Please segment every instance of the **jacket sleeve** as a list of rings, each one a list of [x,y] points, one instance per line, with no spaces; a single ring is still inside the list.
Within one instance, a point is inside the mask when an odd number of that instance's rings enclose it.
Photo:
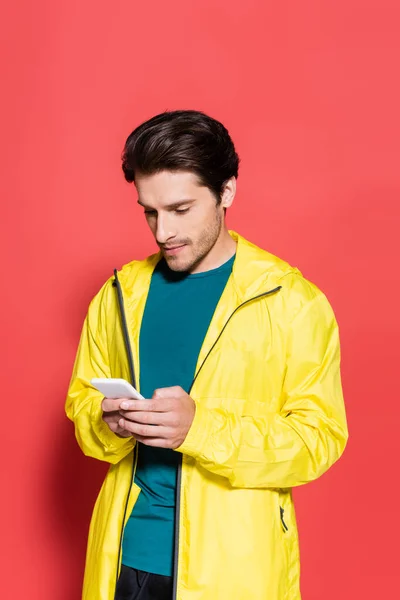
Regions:
[[[250,488],[287,488],[304,484],[319,477],[341,456],[347,441],[347,428],[340,373],[340,352],[338,328],[333,312],[325,296],[321,292],[312,299],[306,302],[292,321],[288,330],[286,368],[282,386],[282,402],[280,412],[252,415],[249,410],[239,416],[223,409],[207,409],[197,402],[195,417],[185,441],[177,450],[195,458],[201,466],[214,473],[228,478],[233,487]]]
[[[101,404],[103,399],[103,395],[90,385],[91,378],[111,377],[108,356],[105,323],[101,317],[100,292],[90,305],[83,327],[74,366],[66,403],[66,415],[74,422],[76,439],[85,455],[114,464],[118,462],[123,458],[133,449],[135,441],[133,438],[121,438],[112,432],[102,418]]]

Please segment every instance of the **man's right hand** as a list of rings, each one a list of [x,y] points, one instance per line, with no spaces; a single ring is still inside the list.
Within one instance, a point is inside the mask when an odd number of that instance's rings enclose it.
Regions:
[[[104,398],[102,402],[103,420],[108,426],[112,432],[121,437],[131,437],[132,433],[120,427],[118,423],[121,418],[120,409],[120,403],[127,399],[122,398],[120,399],[116,399]]]

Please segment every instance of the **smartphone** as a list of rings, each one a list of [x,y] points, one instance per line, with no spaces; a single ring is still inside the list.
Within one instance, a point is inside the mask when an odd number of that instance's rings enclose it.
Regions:
[[[113,378],[93,378],[90,382],[93,387],[94,387],[103,394],[105,398],[118,399],[116,398],[144,399],[144,397],[127,381],[123,379]]]

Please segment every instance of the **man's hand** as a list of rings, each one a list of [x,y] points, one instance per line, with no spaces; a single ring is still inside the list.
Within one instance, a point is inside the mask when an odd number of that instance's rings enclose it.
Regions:
[[[128,401],[125,399],[116,399],[104,398],[102,402],[103,417],[103,421],[107,424],[111,431],[121,437],[131,437],[132,435],[131,431],[127,431],[122,427],[120,427],[119,422],[121,420],[121,416],[119,411],[120,407],[122,401]]]
[[[179,386],[167,388],[162,388],[155,391],[151,400],[124,400],[121,404],[119,427],[123,430],[131,432],[135,439],[144,444],[150,446],[176,449],[183,443],[191,426],[195,413],[195,404],[192,398]]]

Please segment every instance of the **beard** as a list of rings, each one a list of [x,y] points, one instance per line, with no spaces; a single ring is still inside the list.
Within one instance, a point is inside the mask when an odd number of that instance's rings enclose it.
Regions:
[[[170,269],[177,272],[193,271],[199,263],[208,255],[215,245],[220,235],[222,229],[223,219],[219,211],[216,211],[216,217],[199,236],[197,240],[187,239],[178,243],[185,244],[182,255],[170,256],[164,254],[164,257]]]

